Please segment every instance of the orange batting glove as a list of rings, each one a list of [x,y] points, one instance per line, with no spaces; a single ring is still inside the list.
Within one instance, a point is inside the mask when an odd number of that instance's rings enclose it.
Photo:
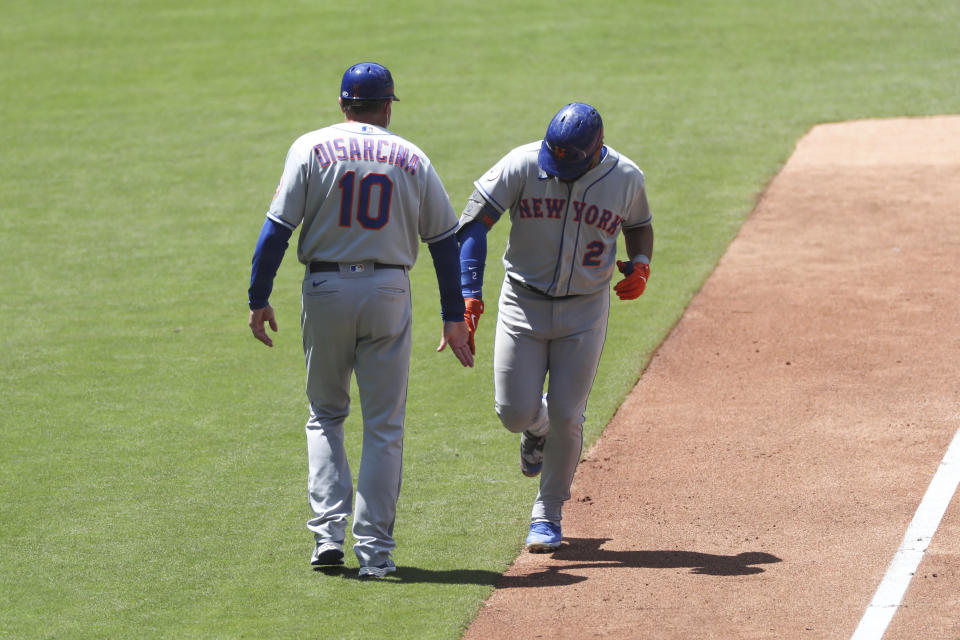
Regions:
[[[614,289],[618,296],[622,300],[632,300],[637,298],[643,293],[650,274],[649,264],[643,263],[634,263],[631,261],[625,262],[618,260],[617,265],[620,272],[626,277],[615,285]]]
[[[480,317],[484,310],[484,304],[482,300],[474,298],[464,298],[465,310],[464,317],[469,333],[468,343],[471,353],[475,355],[475,346],[474,335],[476,331]]]

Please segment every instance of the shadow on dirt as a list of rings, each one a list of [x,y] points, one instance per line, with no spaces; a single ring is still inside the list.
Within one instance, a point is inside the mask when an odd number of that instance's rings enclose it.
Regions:
[[[561,561],[524,576],[504,576],[497,584],[497,588],[514,588],[571,585],[588,579],[584,576],[567,573],[572,570],[606,568],[612,569],[627,568],[668,569],[689,568],[691,573],[714,576],[740,576],[763,573],[764,569],[756,565],[782,562],[780,558],[764,552],[746,552],[733,555],[721,555],[679,550],[605,550],[601,546],[611,539],[602,538],[566,538],[563,545],[550,555],[554,561]]]

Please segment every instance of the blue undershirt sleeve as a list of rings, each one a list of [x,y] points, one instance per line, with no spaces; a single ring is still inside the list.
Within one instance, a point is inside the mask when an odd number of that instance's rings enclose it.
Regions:
[[[250,286],[248,292],[250,309],[259,309],[267,306],[269,297],[272,291],[273,282],[288,245],[288,241],[292,234],[292,230],[267,217],[261,230],[253,256],[251,273]]]
[[[433,261],[439,286],[442,317],[444,321],[464,321],[465,304],[458,288],[457,275],[458,271],[459,251],[455,234],[428,245]]]
[[[460,284],[462,297],[482,300],[482,290],[484,271],[487,249],[487,228],[482,222],[472,221],[466,224],[458,231],[457,236],[460,243]]]

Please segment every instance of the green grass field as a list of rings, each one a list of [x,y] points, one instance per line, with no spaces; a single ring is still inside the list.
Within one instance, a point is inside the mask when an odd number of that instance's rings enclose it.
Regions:
[[[462,371],[449,353],[434,354],[440,327],[435,280],[426,250],[414,272],[415,340],[408,408],[404,482],[396,531],[401,580],[370,584],[310,571],[302,356],[299,335],[299,266],[289,250],[272,298],[281,328],[271,351],[248,335],[246,301],[250,256],[288,146],[301,133],[339,120],[336,94],[343,69],[360,60],[376,60],[390,66],[398,86],[392,129],[420,145],[436,164],[458,211],[481,173],[513,146],[540,138],[554,111],[571,100],[591,102],[604,116],[607,141],[645,169],[657,237],[651,284],[641,301],[614,304],[607,345],[588,410],[587,435],[594,441],[803,133],[816,123],[860,118],[960,113],[960,5],[955,0],[661,1],[580,3],[526,2],[290,3],[42,0],[5,6],[0,32],[0,288],[0,309],[8,320],[0,344],[0,638],[457,638],[521,547],[536,483],[519,475],[515,437],[502,429],[493,411],[491,365],[494,304],[481,322],[476,369]],[[496,300],[506,224],[493,233],[485,298]],[[359,421],[350,417],[347,442],[356,468]]]

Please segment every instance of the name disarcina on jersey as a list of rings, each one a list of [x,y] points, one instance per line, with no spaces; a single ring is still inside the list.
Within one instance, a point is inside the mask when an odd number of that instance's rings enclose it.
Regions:
[[[378,162],[399,167],[411,175],[415,175],[421,163],[421,158],[406,147],[394,141],[383,139],[348,137],[346,138],[336,138],[314,146],[313,151],[321,167],[325,168],[335,162],[356,161]]]
[[[615,234],[624,218],[606,209],[601,209],[597,206],[581,201],[570,201],[574,208],[573,222],[583,222],[588,225],[597,227],[611,235]],[[537,218],[562,219],[566,205],[566,199],[560,198],[523,198],[516,204],[516,213],[521,218]]]

